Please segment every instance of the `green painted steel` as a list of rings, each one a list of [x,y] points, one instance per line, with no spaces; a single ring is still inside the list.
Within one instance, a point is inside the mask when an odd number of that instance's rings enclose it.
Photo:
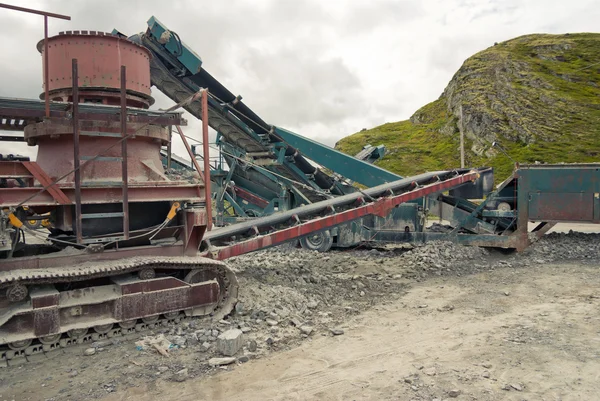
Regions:
[[[598,218],[600,211],[600,164],[575,164],[571,165],[531,165],[521,166],[516,174],[518,178],[518,190],[520,202],[518,206],[520,212],[527,211],[528,220],[560,222],[600,222]]]
[[[163,44],[164,48],[169,51],[171,55],[175,57],[187,70],[194,74],[201,70],[202,62],[201,58],[182,41],[176,33],[167,29],[156,17],[152,16],[147,22],[149,31],[156,40],[158,42]]]
[[[402,177],[374,165],[345,154],[325,145],[282,128],[278,127],[274,127],[273,133],[283,141],[292,147],[298,149],[311,160],[343,176],[366,186],[371,187],[395,181],[402,178]]]

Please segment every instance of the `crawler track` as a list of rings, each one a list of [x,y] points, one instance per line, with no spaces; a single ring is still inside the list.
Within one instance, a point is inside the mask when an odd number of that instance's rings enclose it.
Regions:
[[[10,364],[13,359],[56,350],[74,345],[108,338],[132,335],[174,321],[199,316],[205,316],[217,320],[230,313],[237,301],[238,284],[235,275],[224,263],[201,257],[138,257],[115,261],[88,262],[80,265],[45,269],[27,269],[0,273],[0,285],[5,293],[14,286],[27,286],[29,295],[23,301],[11,302],[5,298],[0,300],[0,364]]]

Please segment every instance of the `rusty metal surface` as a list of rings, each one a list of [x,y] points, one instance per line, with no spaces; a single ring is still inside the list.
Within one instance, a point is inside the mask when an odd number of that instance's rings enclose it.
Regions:
[[[168,182],[149,182],[145,185],[141,184],[135,185],[131,184],[128,189],[129,202],[151,202],[164,200],[179,201],[204,202],[204,193],[198,185],[176,183]],[[30,206],[55,206],[59,204],[47,191],[41,191],[41,187],[19,187],[15,188],[0,188],[0,201],[3,206],[17,206],[30,197],[26,204]],[[122,186],[108,185],[99,184],[94,187],[81,187],[82,204],[92,204],[119,203],[122,198]],[[69,199],[71,204],[75,203],[74,187],[61,187],[61,189]]]
[[[79,105],[78,62],[76,58],[72,58],[72,84],[73,102],[72,104],[73,118],[72,122],[73,126],[73,160],[73,178],[75,189],[75,232],[78,244],[82,244],[82,214],[81,205],[82,201],[81,196],[81,178],[80,159],[79,110]],[[42,163],[40,166],[48,172],[48,165],[54,166],[56,165],[43,162],[50,159],[44,156],[43,151],[48,149],[48,145],[42,142],[38,152],[38,163]],[[52,156],[61,163],[65,158],[59,158],[61,154],[53,152]],[[59,169],[52,178],[55,180],[65,173]],[[46,70],[49,68],[46,65]]]
[[[127,109],[126,86],[126,66],[121,66],[121,137],[122,141],[121,146],[121,154],[122,160],[121,164],[122,182],[122,192],[123,196],[122,201],[123,223],[123,233],[124,239],[129,239],[129,211],[128,188],[128,182],[129,178],[128,173],[128,150],[127,143],[128,145],[127,134]]]
[[[69,204],[72,202],[70,200],[58,186],[52,182],[51,178],[43,171],[37,163],[33,162],[21,162],[22,164],[40,184],[44,187],[57,203],[63,205]]]
[[[530,193],[529,197],[528,212],[530,220],[541,221],[565,221],[569,222],[584,221],[594,221],[594,193],[555,193]]]
[[[124,293],[122,289],[128,287],[117,284],[107,285],[78,290],[64,291],[59,294],[59,303],[43,307],[32,307],[26,312],[18,314],[0,327],[0,343],[4,344],[24,338],[32,338],[64,332],[70,329],[95,326],[100,323],[125,321],[177,311],[190,310],[196,308],[207,308],[212,309],[217,306],[221,290],[218,283],[213,280],[192,285],[171,277],[163,277],[144,281],[136,280],[142,284],[142,291]]]
[[[38,138],[49,136],[56,138],[63,135],[72,135],[73,129],[73,124],[72,119],[50,118],[42,122],[29,124],[24,129],[24,137],[29,145],[37,145]],[[110,121],[82,120],[80,111],[79,125],[82,136],[97,137],[107,136],[118,137],[121,132],[121,121]],[[168,142],[168,128],[158,125],[149,125],[146,123],[128,123],[127,128],[127,134],[150,139],[155,139],[164,145]],[[125,117],[129,119],[129,114]]]
[[[0,118],[7,120],[17,120],[24,121],[28,123],[41,122],[45,116],[44,103],[38,100],[6,98],[0,96]],[[162,112],[128,107],[128,123],[150,123],[163,126],[174,125],[186,125],[187,121],[182,118],[182,113],[178,112]],[[80,120],[112,122],[120,123],[120,108],[113,105],[80,104]],[[64,102],[50,102],[50,117],[65,119],[65,124],[70,124],[71,114],[71,104]],[[22,130],[25,124],[19,123],[12,128],[15,130]],[[11,128],[6,123],[3,128]]]
[[[236,195],[242,199],[246,200],[247,201],[260,207],[265,208],[269,203],[267,200],[261,197],[257,196],[246,190],[238,186],[234,186],[234,190]]]
[[[71,88],[72,77],[70,73],[72,59],[80,59],[79,86],[88,89],[114,89],[117,98],[119,97],[120,83],[120,69],[122,65],[126,66],[129,72],[126,87],[128,91],[144,95],[150,98],[150,71],[149,66],[150,54],[148,50],[124,38],[100,32],[90,31],[67,31],[55,36],[48,38],[48,53],[49,81],[44,81],[44,87],[48,86],[51,97],[53,92]],[[38,45],[38,50],[46,57],[41,41]]]

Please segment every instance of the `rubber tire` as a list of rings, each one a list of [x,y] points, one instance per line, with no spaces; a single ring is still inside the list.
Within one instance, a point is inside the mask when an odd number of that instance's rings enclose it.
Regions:
[[[318,232],[302,238],[300,239],[300,243],[303,249],[312,250],[320,252],[326,252],[331,249],[333,242],[333,238],[329,230]],[[311,242],[311,237],[316,237],[314,236],[319,236],[320,241],[317,243]]]

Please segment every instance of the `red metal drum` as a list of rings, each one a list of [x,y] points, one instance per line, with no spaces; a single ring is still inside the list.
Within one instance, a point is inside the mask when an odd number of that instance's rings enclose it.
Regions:
[[[121,66],[126,66],[126,106],[148,108],[153,101],[150,95],[150,54],[147,49],[121,37],[92,31],[68,31],[48,39],[49,91],[51,100],[69,102],[73,100],[72,60],[77,58],[79,103],[96,103],[108,105],[119,105],[121,100]],[[119,121],[80,120],[79,150],[81,163],[88,163],[81,168],[81,181],[83,185],[92,186],[96,185],[103,186],[119,183],[122,179],[122,157],[120,144],[121,130]],[[75,165],[73,149],[74,145],[72,120],[48,118],[43,121],[26,126],[24,132],[28,145],[38,145],[37,163],[53,180],[69,174],[60,180],[59,185],[73,186],[75,179],[72,171]],[[141,183],[167,181],[160,157],[160,146],[167,144],[170,136],[167,127],[151,124],[127,123],[127,133],[132,136],[127,141],[128,183]],[[44,41],[39,41],[38,49],[44,56]],[[86,162],[97,155],[95,160]]]
[[[51,100],[58,101],[72,101],[71,95],[72,79],[72,59],[78,59],[80,102],[90,102],[115,105],[119,105],[120,77],[120,70],[123,65],[127,67],[127,80],[126,84],[128,101],[128,106],[146,108],[152,103],[149,60],[151,56],[147,49],[128,40],[111,34],[92,31],[67,31],[55,36],[48,38],[49,79],[48,86]],[[42,39],[37,46],[44,60],[44,43]],[[45,97],[42,92],[40,98]]]

